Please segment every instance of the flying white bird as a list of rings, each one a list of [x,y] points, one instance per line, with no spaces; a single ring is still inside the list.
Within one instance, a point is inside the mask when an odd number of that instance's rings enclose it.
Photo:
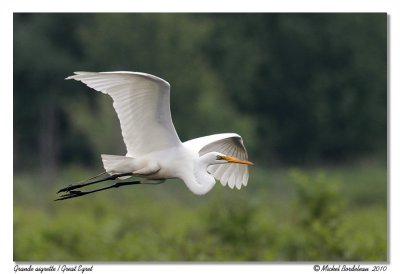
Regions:
[[[65,78],[81,81],[91,88],[111,96],[113,100],[113,105],[120,121],[123,139],[127,149],[126,156],[109,155],[101,154],[105,172],[89,179],[83,183],[68,186],[62,189],[58,193],[64,192],[58,200],[68,199],[116,187],[135,184],[154,184],[161,183],[170,178],[180,178],[194,194],[201,195],[205,194],[213,188],[217,179],[225,186],[240,188],[247,185],[249,175],[247,165],[254,165],[247,160],[248,156],[241,137],[234,133],[217,134],[193,139],[182,143],[177,134],[171,118],[170,107],[170,84],[166,81],[153,75],[137,72],[121,72],[75,72],[75,75]],[[89,191],[80,191],[76,189],[100,182],[117,179],[125,179],[130,177],[137,177],[141,179],[131,182],[119,181],[113,185]],[[90,181],[105,174],[110,174],[106,178]]]

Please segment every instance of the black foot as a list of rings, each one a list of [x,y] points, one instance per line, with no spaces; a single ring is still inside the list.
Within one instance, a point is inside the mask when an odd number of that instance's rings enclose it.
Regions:
[[[77,197],[82,196],[87,194],[89,194],[81,191],[77,191],[71,190],[73,191],[69,191],[69,193],[61,195],[59,196],[61,197],[53,201],[57,201],[64,200]]]

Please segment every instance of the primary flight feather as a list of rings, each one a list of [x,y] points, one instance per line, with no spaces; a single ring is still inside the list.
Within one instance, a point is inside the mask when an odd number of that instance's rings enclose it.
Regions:
[[[182,143],[177,134],[171,118],[170,107],[170,83],[160,78],[146,73],[118,71],[116,72],[77,72],[73,75],[66,78],[81,81],[89,87],[108,95],[113,99],[113,105],[120,121],[123,139],[127,150],[126,156],[110,155],[101,155],[105,171],[102,175],[109,173],[109,177],[83,184],[71,185],[58,192],[66,192],[59,200],[73,198],[102,190],[129,184],[160,183],[171,178],[180,178],[194,194],[201,195],[211,190],[217,178],[224,186],[240,188],[247,185],[248,177],[248,165],[253,165],[248,160],[248,156],[241,137],[234,133],[217,134],[198,138]],[[127,183],[123,181],[109,187],[87,192],[74,190],[84,186],[103,181],[119,178],[125,179],[132,176],[139,177],[139,181]]]

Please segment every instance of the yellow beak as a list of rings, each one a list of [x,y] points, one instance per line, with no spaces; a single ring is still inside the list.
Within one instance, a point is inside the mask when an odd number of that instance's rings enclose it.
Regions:
[[[254,163],[248,161],[242,160],[239,159],[232,156],[222,156],[221,158],[227,161],[227,162],[234,163],[250,165],[254,165]]]

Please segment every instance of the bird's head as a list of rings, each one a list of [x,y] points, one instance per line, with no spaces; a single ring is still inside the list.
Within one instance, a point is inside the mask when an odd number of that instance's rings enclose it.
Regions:
[[[208,164],[209,165],[221,164],[232,163],[242,164],[251,165],[255,165],[251,162],[246,160],[242,160],[235,157],[226,155],[218,152],[212,152],[208,153],[203,156]]]

